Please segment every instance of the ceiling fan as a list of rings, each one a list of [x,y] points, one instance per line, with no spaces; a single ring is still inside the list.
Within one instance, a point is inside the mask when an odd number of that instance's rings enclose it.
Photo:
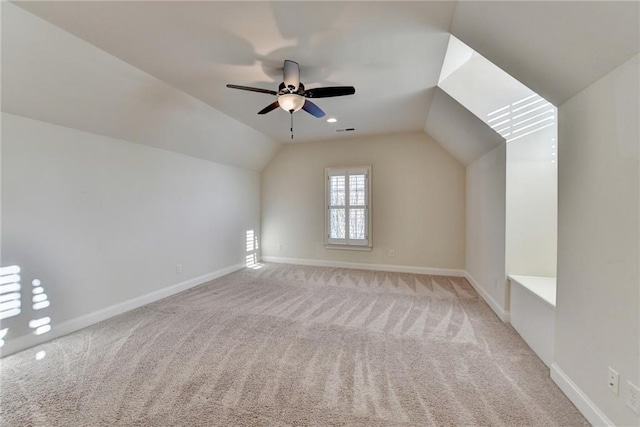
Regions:
[[[301,109],[318,118],[323,117],[325,114],[318,106],[309,100],[309,98],[324,98],[351,95],[355,93],[355,88],[352,86],[341,86],[316,88],[305,90],[304,85],[300,81],[300,70],[297,62],[290,60],[284,60],[283,81],[280,85],[277,92],[272,90],[229,84],[225,85],[229,88],[268,94],[278,96],[277,100],[257,113],[260,114],[265,114],[279,107],[291,114]]]

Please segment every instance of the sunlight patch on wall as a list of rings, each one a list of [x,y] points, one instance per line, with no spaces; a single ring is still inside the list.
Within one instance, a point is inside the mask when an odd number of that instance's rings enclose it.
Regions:
[[[23,313],[22,298],[22,291],[28,292],[27,289],[22,290],[21,281],[21,268],[17,265],[13,265],[0,268],[0,320],[4,320],[15,317]],[[40,279],[34,279],[32,282],[32,310],[36,311],[45,309],[50,306],[50,302]],[[29,321],[28,326],[32,330],[34,335],[42,335],[47,333],[52,330],[51,321],[51,317],[41,315]],[[5,337],[9,334],[10,327],[6,327],[0,330],[0,347],[3,347],[6,343]]]
[[[50,323],[51,321],[50,317],[44,317],[42,318],[36,319],[29,321],[29,327],[34,330],[34,334],[39,335],[43,334],[50,331],[51,327]]]
[[[5,343],[4,338],[6,335],[8,331],[8,328],[5,328],[0,330],[0,347],[4,346]]]
[[[33,295],[32,298],[33,305],[32,306],[33,310],[40,310],[49,307],[50,303],[48,297],[46,293],[44,293],[44,289],[41,285],[41,280],[35,278],[32,282],[33,289],[32,290]],[[43,331],[39,333],[44,333]]]
[[[0,269],[0,320],[7,319],[19,315],[22,307],[21,300],[20,268],[17,264],[12,266],[2,267]],[[8,331],[8,328],[7,328],[2,335],[3,338]],[[3,339],[0,345],[1,347],[4,343]]]
[[[557,108],[548,101],[533,91],[489,60],[451,34],[445,61],[449,68],[440,78],[438,86],[444,91],[509,142],[534,134],[544,129],[551,128],[557,125]],[[550,134],[555,134],[554,129],[549,129]]]
[[[247,230],[245,239],[246,249],[245,264],[248,268],[257,269],[263,268],[265,265],[258,262],[258,253],[259,245],[257,236],[253,230]]]
[[[557,108],[537,94],[532,94],[491,112],[487,114],[486,123],[509,142],[513,141],[540,131],[556,124],[557,112]]]

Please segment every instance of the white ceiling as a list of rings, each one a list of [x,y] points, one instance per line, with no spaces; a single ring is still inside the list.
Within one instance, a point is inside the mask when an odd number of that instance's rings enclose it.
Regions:
[[[461,132],[472,136],[476,127],[462,108],[457,108],[442,94],[432,102],[451,33],[557,106],[638,52],[639,7],[637,2],[587,2],[497,1],[352,2],[82,1],[16,2],[18,6],[99,48],[92,51],[70,36],[66,38],[52,30],[14,25],[9,42],[3,38],[3,110],[76,128],[148,144],[200,157],[259,170],[274,150],[274,141],[289,142],[289,116],[280,109],[259,117],[256,113],[274,100],[270,95],[226,89],[226,83],[278,89],[284,59],[293,59],[301,64],[301,79],[307,88],[351,84],[357,88],[354,96],[315,100],[328,116],[340,120],[335,125],[301,112],[295,114],[295,142],[424,130],[431,133],[463,163],[478,155],[478,144],[454,142]],[[335,133],[336,128],[355,127],[356,133]],[[486,147],[495,146],[494,134],[486,134]],[[137,121],[141,113],[146,125]]]
[[[362,135],[423,130],[434,86],[437,82],[448,41],[449,30],[456,2],[419,2],[405,3],[383,2],[199,2],[61,2],[20,2],[20,6],[271,137],[282,142],[289,141],[289,115],[280,109],[259,117],[257,112],[275,100],[271,95],[231,90],[224,86],[228,83],[259,87],[276,90],[282,79],[283,59],[293,59],[301,65],[301,79],[307,88],[322,86],[351,85],[356,87],[356,95],[315,101],[328,115],[339,120],[333,125],[302,112],[296,113],[294,123],[296,142],[323,140],[342,136],[335,129],[355,126],[357,135]]]
[[[640,51],[640,1],[466,1],[459,2],[452,26],[452,33],[475,50],[553,104],[558,106]]]

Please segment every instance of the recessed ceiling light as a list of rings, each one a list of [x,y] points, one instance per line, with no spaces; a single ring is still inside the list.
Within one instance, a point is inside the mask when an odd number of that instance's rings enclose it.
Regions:
[[[328,124],[329,123],[333,123],[337,122],[337,119],[335,118],[331,118],[327,119]]]

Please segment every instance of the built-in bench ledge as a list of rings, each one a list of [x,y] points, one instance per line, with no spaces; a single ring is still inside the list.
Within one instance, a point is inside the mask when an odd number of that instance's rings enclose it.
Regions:
[[[511,323],[514,328],[548,367],[552,364],[554,356],[556,289],[556,277],[542,277],[515,275],[509,275],[510,285],[510,315]]]
[[[508,275],[509,279],[522,287],[554,308],[556,305],[556,286],[557,282],[555,277],[538,277],[534,276]]]

